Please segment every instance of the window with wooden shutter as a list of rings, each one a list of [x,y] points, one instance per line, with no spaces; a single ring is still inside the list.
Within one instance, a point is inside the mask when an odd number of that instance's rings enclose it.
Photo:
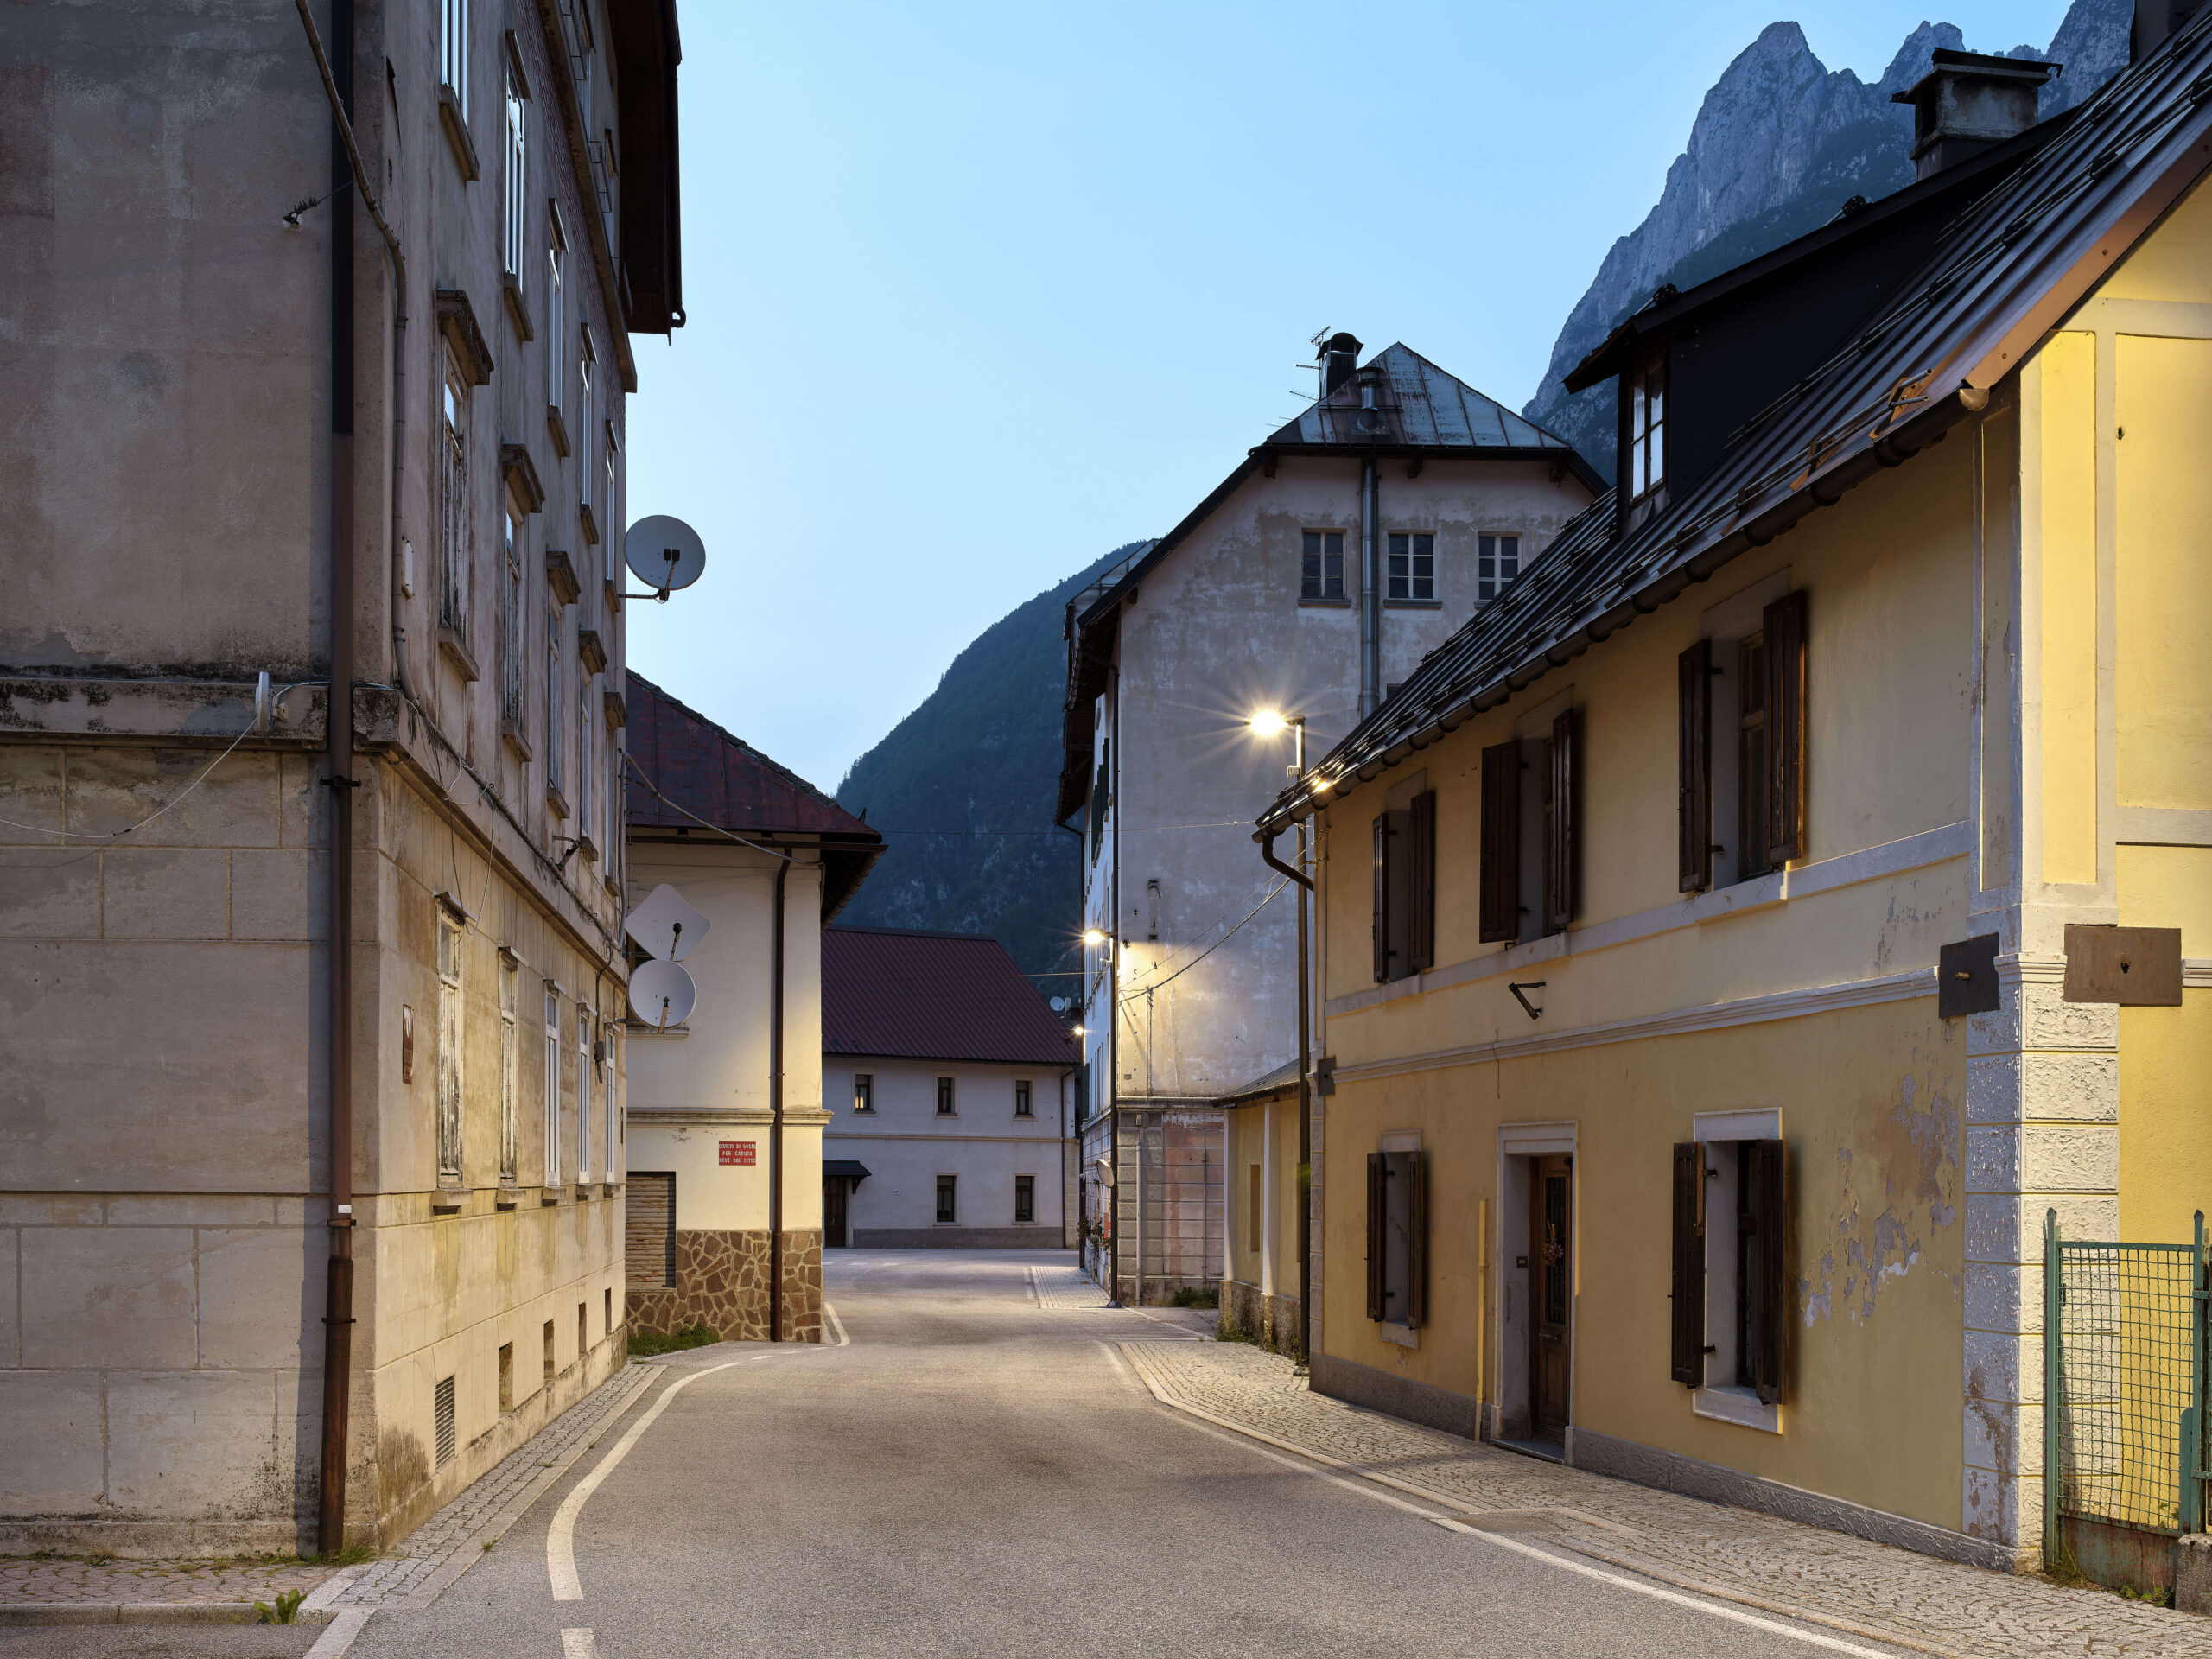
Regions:
[[[1765,860],[1773,868],[1806,855],[1807,747],[1807,639],[1805,591],[1797,588],[1767,606],[1764,613],[1767,820]]]
[[[1761,1402],[1771,1404],[1782,1400],[1784,1382],[1784,1347],[1787,1331],[1786,1266],[1788,1228],[1785,1205],[1786,1146],[1780,1139],[1744,1142],[1748,1156],[1745,1179],[1749,1190],[1744,1263],[1747,1327],[1742,1351],[1751,1358],[1751,1383]]]
[[[1380,984],[1389,978],[1389,816],[1388,811],[1376,815],[1372,828],[1373,893],[1372,899],[1373,979]]]
[[[1380,1152],[1368,1154],[1367,1255],[1367,1309],[1369,1319],[1378,1322],[1384,1319],[1384,1289],[1385,1224],[1387,1203],[1387,1178],[1385,1154]]]
[[[1482,753],[1481,775],[1479,936],[1482,942],[1515,942],[1519,937],[1520,850],[1520,745],[1516,740],[1486,747]]]
[[[1704,1382],[1706,1269],[1704,1154],[1700,1142],[1676,1143],[1673,1150],[1672,1325],[1671,1373],[1674,1381],[1694,1389]]]
[[[1679,785],[1678,791],[1679,890],[1685,893],[1701,891],[1713,884],[1712,830],[1712,642],[1702,638],[1678,656]]]
[[[1416,795],[1410,804],[1408,825],[1408,855],[1406,862],[1408,917],[1408,972],[1421,972],[1435,965],[1435,793],[1430,790]]]
[[[1545,786],[1544,924],[1546,932],[1561,931],[1570,925],[1578,903],[1579,829],[1576,799],[1579,771],[1576,713],[1571,708],[1556,715],[1548,750]]]
[[[1428,1243],[1427,1202],[1425,1156],[1418,1151],[1397,1155],[1404,1159],[1408,1219],[1406,1266],[1405,1321],[1408,1328],[1418,1329],[1425,1321]]]

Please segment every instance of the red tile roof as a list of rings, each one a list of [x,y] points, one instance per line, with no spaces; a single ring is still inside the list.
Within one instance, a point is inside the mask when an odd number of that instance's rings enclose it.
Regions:
[[[838,927],[821,934],[822,1027],[824,1052],[842,1055],[1073,1066],[1080,1056],[1064,1025],[996,940],[982,935]]]

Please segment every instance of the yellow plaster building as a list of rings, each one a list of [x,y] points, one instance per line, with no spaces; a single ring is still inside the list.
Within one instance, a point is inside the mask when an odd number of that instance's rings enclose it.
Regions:
[[[1923,84],[1922,178],[1906,190],[1687,295],[1662,290],[1578,372],[1621,381],[1621,477],[1522,583],[1477,617],[1262,817],[1263,835],[1315,824],[1323,1067],[1315,1103],[1315,1388],[1591,1467],[1997,1566],[2032,1565],[2042,1530],[2042,1226],[2050,1209],[2071,1237],[2184,1240],[2212,1192],[2204,1079],[2212,1045],[2212,685],[2202,671],[2212,408],[2212,108],[2190,90],[2212,67],[2208,12],[2069,115],[1977,148],[1940,143],[1950,91],[2016,81],[2022,67],[1952,54]],[[2159,1007],[2098,969],[2115,925],[2179,930],[2178,985]]]

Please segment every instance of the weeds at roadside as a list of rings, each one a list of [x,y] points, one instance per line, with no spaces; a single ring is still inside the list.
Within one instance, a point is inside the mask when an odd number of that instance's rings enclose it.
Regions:
[[[652,1332],[633,1332],[627,1338],[627,1353],[634,1357],[652,1356],[688,1350],[711,1344],[721,1341],[718,1332],[702,1322],[669,1334]]]
[[[296,1622],[299,1610],[307,1592],[301,1590],[278,1592],[275,1605],[257,1600],[254,1603],[258,1617],[257,1623],[264,1624],[291,1624]]]
[[[1185,1286],[1175,1290],[1169,1305],[1179,1308],[1197,1308],[1211,1309],[1218,1306],[1218,1293],[1214,1287]]]

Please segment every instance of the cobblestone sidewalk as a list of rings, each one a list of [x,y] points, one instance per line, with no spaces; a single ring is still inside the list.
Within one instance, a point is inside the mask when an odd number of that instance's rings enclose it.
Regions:
[[[1879,1642],[1940,1656],[2108,1655],[2212,1656],[2212,1619],[1941,1560],[1764,1515],[1646,1488],[1478,1445],[1309,1392],[1287,1360],[1243,1344],[1123,1341],[1120,1347],[1162,1402],[1290,1449],[1334,1462],[1422,1497],[1486,1530],[1510,1530],[1527,1541],[1567,1550],[1671,1584]]]
[[[1060,1311],[1106,1308],[1111,1305],[1103,1287],[1078,1266],[1033,1266],[1029,1269],[1040,1307]]]
[[[663,1373],[664,1366],[627,1366],[515,1451],[421,1526],[390,1554],[365,1565],[341,1568],[286,1559],[230,1561],[0,1558],[0,1623],[73,1623],[105,1608],[107,1622],[162,1618],[251,1618],[254,1601],[272,1602],[284,1591],[307,1591],[302,1622],[320,1622],[340,1608],[426,1605],[499,1537]]]

